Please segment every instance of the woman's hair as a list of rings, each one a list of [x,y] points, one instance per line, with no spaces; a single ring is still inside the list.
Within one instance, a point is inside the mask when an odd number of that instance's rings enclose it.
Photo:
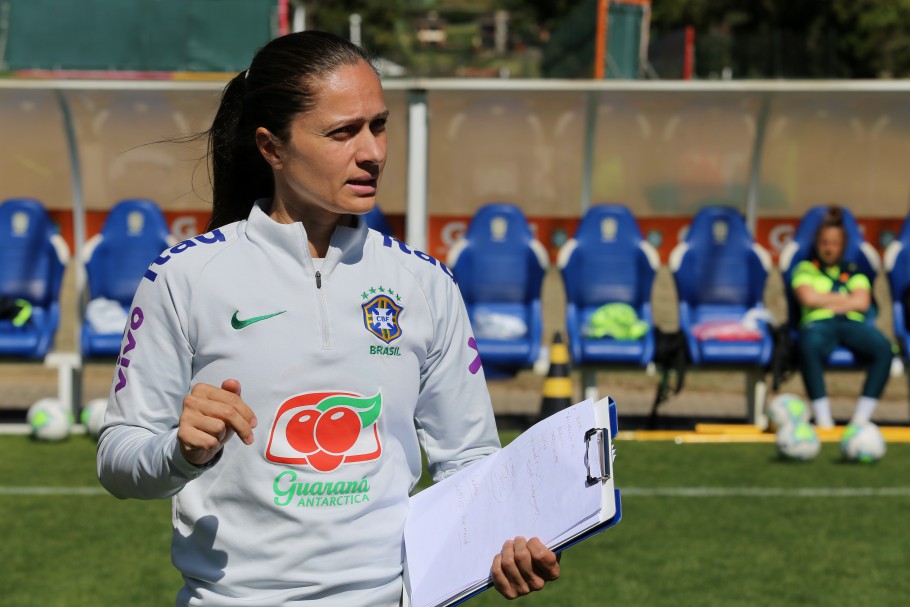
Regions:
[[[820,223],[819,229],[830,227],[844,228],[843,211],[839,206],[831,206],[827,207]]]
[[[826,208],[818,227],[814,235],[812,247],[810,253],[810,259],[818,259],[818,251],[817,244],[823,230],[830,228],[835,228],[840,229],[844,237],[844,243],[846,248],[846,231],[844,225],[843,212],[840,206],[832,205]]]
[[[274,196],[274,181],[271,168],[259,151],[255,139],[256,128],[263,127],[284,143],[289,139],[291,121],[295,115],[311,110],[315,104],[314,84],[344,65],[355,65],[362,61],[372,64],[367,52],[347,40],[326,32],[306,31],[275,38],[256,53],[248,70],[235,76],[224,89],[219,107],[207,135],[213,196],[213,213],[207,229],[210,230],[247,217],[256,199]]]

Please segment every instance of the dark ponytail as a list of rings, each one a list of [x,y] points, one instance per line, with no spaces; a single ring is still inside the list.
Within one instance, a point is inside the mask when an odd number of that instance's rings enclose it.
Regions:
[[[340,37],[325,32],[307,31],[287,35],[272,40],[255,55],[249,70],[236,75],[224,89],[219,107],[208,133],[208,151],[213,191],[213,211],[208,230],[247,218],[255,200],[274,196],[274,181],[271,168],[259,152],[255,139],[256,128],[264,127],[285,144],[290,136],[290,124],[295,115],[311,110],[315,104],[313,87],[317,81],[344,65],[355,65],[363,60],[371,65],[371,58],[363,49]]]
[[[245,89],[245,72],[234,77],[224,89],[220,105],[208,133],[208,152],[211,164],[211,178],[213,190],[213,213],[207,229],[211,230],[247,217],[254,201],[259,198],[272,196],[274,188],[271,168],[260,153],[253,138],[238,137],[238,127],[241,117]]]

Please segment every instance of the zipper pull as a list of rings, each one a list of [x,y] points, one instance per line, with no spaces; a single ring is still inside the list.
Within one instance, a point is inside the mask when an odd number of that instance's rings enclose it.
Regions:
[[[317,289],[321,288],[321,275],[320,271],[316,271],[315,276]]]

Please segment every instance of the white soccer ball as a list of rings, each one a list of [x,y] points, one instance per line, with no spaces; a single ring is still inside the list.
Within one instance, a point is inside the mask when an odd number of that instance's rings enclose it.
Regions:
[[[856,462],[869,463],[876,462],[886,454],[886,443],[877,425],[871,422],[860,424],[848,424],[840,442],[841,451],[845,459]]]
[[[776,447],[780,456],[786,459],[807,461],[815,458],[820,451],[821,445],[814,427],[806,421],[786,424],[778,428],[776,435]]]
[[[106,410],[108,402],[108,398],[97,398],[89,401],[82,410],[80,416],[80,420],[89,435],[95,438],[99,436],[100,430],[103,424]]]
[[[789,393],[785,393],[777,396],[768,404],[768,415],[775,428],[782,428],[783,426],[802,422],[808,422],[810,418],[810,411],[804,400],[794,394]]]
[[[59,441],[68,438],[73,422],[73,414],[56,398],[47,397],[39,400],[30,407],[27,413],[27,421],[30,426],[32,436],[37,439],[48,441]]]

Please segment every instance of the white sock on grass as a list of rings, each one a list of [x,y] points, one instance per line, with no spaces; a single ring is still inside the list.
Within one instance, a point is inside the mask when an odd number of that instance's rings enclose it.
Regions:
[[[828,429],[834,427],[834,421],[831,415],[830,408],[830,402],[828,397],[822,397],[811,402],[811,406],[815,423],[819,428]]]
[[[854,413],[851,419],[851,423],[858,424],[869,422],[878,403],[878,399],[864,396],[861,396],[858,400]]]

